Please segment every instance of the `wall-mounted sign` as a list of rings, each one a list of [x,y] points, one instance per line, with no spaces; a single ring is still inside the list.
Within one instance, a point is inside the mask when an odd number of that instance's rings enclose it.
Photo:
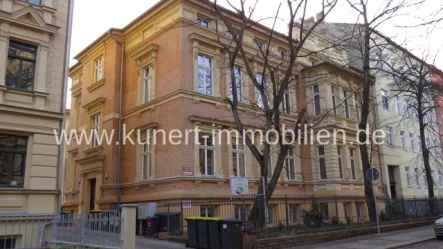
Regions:
[[[249,185],[248,178],[231,178],[230,181],[231,191],[231,195],[236,196],[241,195],[245,195],[249,194]]]
[[[183,168],[183,173],[182,171],[183,176],[193,176],[193,172],[189,170],[188,170],[185,168]]]

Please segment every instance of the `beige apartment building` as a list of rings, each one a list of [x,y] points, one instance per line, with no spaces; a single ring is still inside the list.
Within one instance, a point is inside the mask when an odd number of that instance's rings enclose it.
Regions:
[[[66,81],[66,60],[67,38],[69,28],[70,8],[71,0],[1,0],[0,5],[0,183],[0,213],[14,213],[45,214],[58,212],[59,190],[60,158],[61,154],[54,135],[54,130],[59,131],[62,125],[65,100],[64,94]]]
[[[63,190],[64,194],[63,211],[75,213],[86,213],[92,210],[105,210],[117,207],[116,203],[137,203],[156,202],[160,204],[168,200],[199,200],[230,195],[229,179],[233,177],[249,177],[249,191],[253,193],[257,191],[260,174],[258,164],[245,146],[228,145],[226,132],[221,135],[222,144],[205,138],[213,129],[227,131],[235,128],[230,107],[227,101],[230,86],[225,65],[227,54],[216,40],[218,36],[227,44],[231,38],[221,23],[217,35],[210,1],[193,0],[177,1],[167,0],[160,2],[122,29],[110,29],[76,56],[78,63],[70,68],[70,76],[73,82],[71,94],[70,130],[119,132],[120,123],[126,127],[126,131],[133,129],[148,130],[151,135],[155,129],[186,131],[199,127],[201,132],[199,137],[189,136],[189,144],[154,144],[151,136],[142,137],[143,142],[148,141],[146,145],[121,144],[116,134],[110,144],[100,144],[94,138],[91,143],[72,143],[68,145]],[[295,146],[287,159],[288,170],[283,170],[274,195],[324,196],[363,196],[363,175],[358,148],[350,142],[355,139],[358,116],[358,98],[352,97],[362,77],[358,71],[343,68],[322,56],[311,55],[297,62],[294,74],[301,83],[286,92],[282,121],[289,125],[296,125],[297,111],[307,107],[310,118],[322,121],[320,127],[341,128],[348,134],[347,140],[340,140],[338,145],[323,146],[318,144]],[[260,127],[262,115],[257,104],[257,94],[243,69],[245,61],[237,60],[238,77],[244,101],[240,106],[242,119],[247,127]],[[259,25],[247,30],[244,39],[245,48],[257,73],[263,68],[262,60],[256,56],[258,52],[257,41],[265,41],[271,30]],[[271,46],[276,60],[284,61],[287,48],[284,35],[277,34]],[[332,105],[337,105],[336,112],[324,120],[320,120]],[[364,205],[355,202],[354,212],[366,212]],[[239,21],[232,12],[225,10],[229,18],[235,25]],[[276,212],[283,207],[276,206],[272,209]],[[330,75],[326,79],[315,75]],[[195,139],[201,141],[201,145],[195,144]],[[342,56],[347,56],[345,52],[339,51]],[[346,103],[338,105],[344,98]],[[134,133],[130,138],[137,139]],[[217,132],[215,140],[220,138]]]

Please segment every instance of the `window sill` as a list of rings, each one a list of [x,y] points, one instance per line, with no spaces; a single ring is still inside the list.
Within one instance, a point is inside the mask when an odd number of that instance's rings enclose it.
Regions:
[[[86,88],[89,92],[91,92],[105,84],[106,80],[104,78],[92,84]]]

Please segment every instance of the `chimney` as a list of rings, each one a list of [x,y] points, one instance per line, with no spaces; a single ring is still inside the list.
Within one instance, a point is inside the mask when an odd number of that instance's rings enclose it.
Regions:
[[[316,19],[318,22],[321,18],[325,17],[324,16],[323,12],[318,12],[316,15]],[[323,24],[324,20],[324,18],[322,22]]]

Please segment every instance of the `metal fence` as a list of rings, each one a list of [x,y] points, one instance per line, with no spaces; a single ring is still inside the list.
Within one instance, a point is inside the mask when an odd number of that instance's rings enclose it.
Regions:
[[[72,248],[72,249],[95,248],[121,248],[121,240],[120,236],[122,220],[119,213],[106,213],[81,215],[61,214],[56,215],[18,214],[0,214],[0,249],[7,249],[11,248],[29,249]]]
[[[258,214],[253,209],[263,202],[262,198],[251,195],[236,198],[224,197],[201,200],[190,200],[168,201],[157,204],[158,211],[162,213],[163,220],[161,230],[163,232],[169,232],[173,234],[182,234],[187,232],[186,218],[197,216],[239,219],[244,221],[244,229],[248,232],[256,232],[259,237],[268,237],[307,233],[327,230],[346,229],[365,226],[375,226],[375,222],[370,221],[367,205],[375,205],[374,199],[367,199],[363,197],[310,197],[288,196],[275,196],[268,202],[265,229],[256,229],[260,223]],[[394,223],[437,218],[439,213],[443,211],[443,199],[413,198],[377,199],[377,206],[381,225]]]

